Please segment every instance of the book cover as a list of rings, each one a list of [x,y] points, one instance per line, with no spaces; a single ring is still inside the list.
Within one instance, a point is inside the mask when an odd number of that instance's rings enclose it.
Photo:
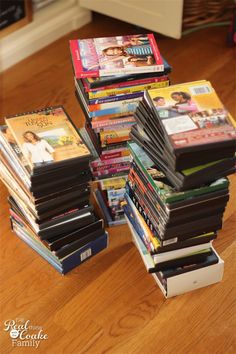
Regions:
[[[72,159],[78,158],[82,160],[90,158],[90,151],[84,143],[67,115],[62,107],[55,107],[11,117],[5,119],[6,123],[24,156],[32,170],[38,169],[44,167],[55,165],[59,162],[67,162]]]
[[[76,78],[94,77],[98,77],[123,74],[128,73],[163,72],[164,70],[164,65],[155,39],[153,34],[142,34],[138,35],[131,35],[111,37],[96,38],[73,40],[70,41],[70,47],[73,65]]]
[[[215,143],[230,142],[236,142],[236,132],[232,122],[232,118],[223,105],[209,81],[202,80],[178,85],[174,85],[161,89],[156,89],[148,91],[147,95],[151,100],[153,108],[156,112],[164,132],[168,137],[172,147],[176,151],[201,145],[206,145]]]

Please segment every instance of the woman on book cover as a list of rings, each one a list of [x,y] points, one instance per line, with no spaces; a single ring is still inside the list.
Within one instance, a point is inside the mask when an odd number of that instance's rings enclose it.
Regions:
[[[154,65],[154,60],[153,53],[149,40],[147,37],[133,37],[128,42],[121,46],[113,46],[105,48],[102,52],[104,56],[114,58],[120,59],[122,57],[127,57],[129,62],[136,66],[150,65]]]
[[[153,55],[148,55],[150,56],[142,57],[136,56],[130,57],[127,59],[128,63],[133,64],[133,66],[137,67],[153,65],[154,63],[154,59]]]
[[[22,150],[26,157],[30,160],[33,165],[37,167],[54,161],[54,152],[55,150],[53,148],[46,140],[42,139],[32,131],[26,131],[23,135],[23,137],[25,141],[22,146]]]
[[[171,98],[175,101],[176,101],[175,105],[172,106],[172,110],[173,110],[180,114],[186,114],[199,111],[198,110],[197,106],[191,99],[191,95],[186,92],[174,92],[171,94]]]

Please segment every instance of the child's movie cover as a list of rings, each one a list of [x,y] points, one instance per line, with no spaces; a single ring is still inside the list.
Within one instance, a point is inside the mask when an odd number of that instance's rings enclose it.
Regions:
[[[90,156],[90,152],[71,122],[62,107],[56,107],[34,112],[6,118],[6,123],[24,156],[28,162],[32,170],[39,169],[45,167],[56,168],[53,165],[59,162],[64,162],[75,158],[88,159]]]
[[[161,89],[156,89],[148,91],[147,98],[150,97],[156,114],[162,125],[167,135],[174,150],[180,150],[196,146],[215,143],[230,142],[236,141],[236,133],[232,123],[232,118],[223,105],[216,93],[210,82],[203,80],[178,85],[174,85]]]
[[[153,34],[138,34],[133,35],[120,36],[112,37],[96,38],[73,40],[70,41],[70,47],[73,65],[76,78],[99,77],[129,73],[162,72],[164,71],[164,65],[155,39]]]

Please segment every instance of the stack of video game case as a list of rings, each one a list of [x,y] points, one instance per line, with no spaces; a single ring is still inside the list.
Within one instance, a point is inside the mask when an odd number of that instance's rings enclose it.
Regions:
[[[37,252],[61,273],[64,274],[81,263],[107,247],[108,241],[108,236],[104,229],[103,221],[95,215],[93,207],[90,203],[90,185],[91,175],[89,164],[91,153],[62,106],[46,108],[38,111],[24,113],[19,115],[8,117],[5,120],[6,125],[0,127],[0,176],[9,191],[10,216],[12,228],[16,235]]]
[[[147,268],[153,275],[166,297],[170,297],[194,289],[220,281],[223,274],[223,262],[212,246],[212,241],[217,237],[217,233],[222,227],[222,220],[224,211],[229,198],[229,183],[227,176],[235,170],[235,157],[236,137],[234,121],[221,102],[210,82],[204,80],[152,90],[146,92],[135,113],[137,125],[132,127],[131,132],[132,142],[128,143],[131,154],[133,159],[126,187],[124,209],[134,240]]]
[[[139,34],[122,36],[99,38],[71,40],[70,45],[76,91],[76,95],[85,115],[86,121],[84,132],[85,139],[91,138],[93,144],[91,148],[95,153],[95,159],[91,164],[92,176],[96,180],[108,179],[118,177],[116,184],[120,185],[120,176],[127,176],[130,165],[130,155],[126,143],[130,138],[129,134],[132,127],[135,123],[134,112],[146,89],[170,86],[168,75],[171,69],[167,62],[161,57],[156,41],[153,34]],[[109,225],[124,222],[124,217],[120,203],[124,195],[124,185],[118,189],[109,189],[107,193],[100,193],[105,187],[98,182],[99,187],[95,194],[99,204],[105,212],[105,217]],[[107,199],[107,195],[112,197]],[[111,184],[114,184],[114,179]]]

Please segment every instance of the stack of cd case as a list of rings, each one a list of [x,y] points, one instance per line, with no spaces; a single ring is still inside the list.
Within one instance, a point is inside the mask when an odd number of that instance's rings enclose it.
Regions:
[[[137,125],[131,128],[131,136],[134,141],[138,143],[165,174],[174,187],[180,191],[188,190],[221,177],[226,176],[234,171],[235,161],[235,149],[236,145],[235,128],[234,120],[224,107],[211,84],[209,81],[202,80],[184,84],[174,85],[168,88],[158,89],[146,91],[143,100],[139,105],[135,113]]]
[[[236,137],[234,121],[221,102],[210,82],[202,80],[172,86],[165,88],[146,91],[135,113],[136,125],[131,128],[131,135],[133,142],[128,144],[133,158],[126,187],[124,209],[134,241],[147,269],[151,273],[166,297],[170,297],[220,281],[223,275],[223,262],[211,244],[217,237],[217,233],[222,227],[223,214],[229,199],[229,183],[227,176],[235,171],[235,155]]]
[[[76,97],[83,111],[86,121],[83,133],[85,140],[89,141],[94,158],[90,165],[93,178],[98,186],[94,195],[108,225],[113,226],[126,222],[121,205],[124,195],[124,185],[120,188],[104,188],[103,180],[107,182],[111,178],[111,185],[115,179],[126,178],[130,167],[130,157],[126,143],[130,138],[129,134],[132,127],[135,123],[134,112],[143,96],[144,90],[154,88],[169,86],[169,74],[172,68],[161,55],[153,34],[137,34],[108,37],[70,40],[70,48],[73,67]]]
[[[72,121],[62,106],[57,106],[5,118],[6,125],[0,127],[0,177],[10,193],[9,199],[11,225],[15,234],[43,257],[61,273],[64,274],[108,246],[108,235],[104,229],[103,221],[96,216],[93,206],[90,202],[90,185],[91,175],[89,165],[91,153]]]
[[[229,183],[227,178],[223,177],[212,182],[187,191],[177,191],[162,171],[158,170],[156,165],[141,147],[134,142],[127,143],[133,159],[126,186],[125,200],[123,207],[134,242],[140,253],[147,269],[154,277],[167,298],[208,284],[208,275],[201,270],[209,271],[209,284],[220,280],[223,273],[223,262],[219,257],[212,246],[212,241],[217,238],[217,233],[222,227],[223,214],[229,198]],[[174,279],[182,279],[182,274],[187,279],[187,286],[174,288],[171,283]],[[196,285],[194,279],[188,274],[196,274]],[[215,275],[211,277],[211,269]]]

